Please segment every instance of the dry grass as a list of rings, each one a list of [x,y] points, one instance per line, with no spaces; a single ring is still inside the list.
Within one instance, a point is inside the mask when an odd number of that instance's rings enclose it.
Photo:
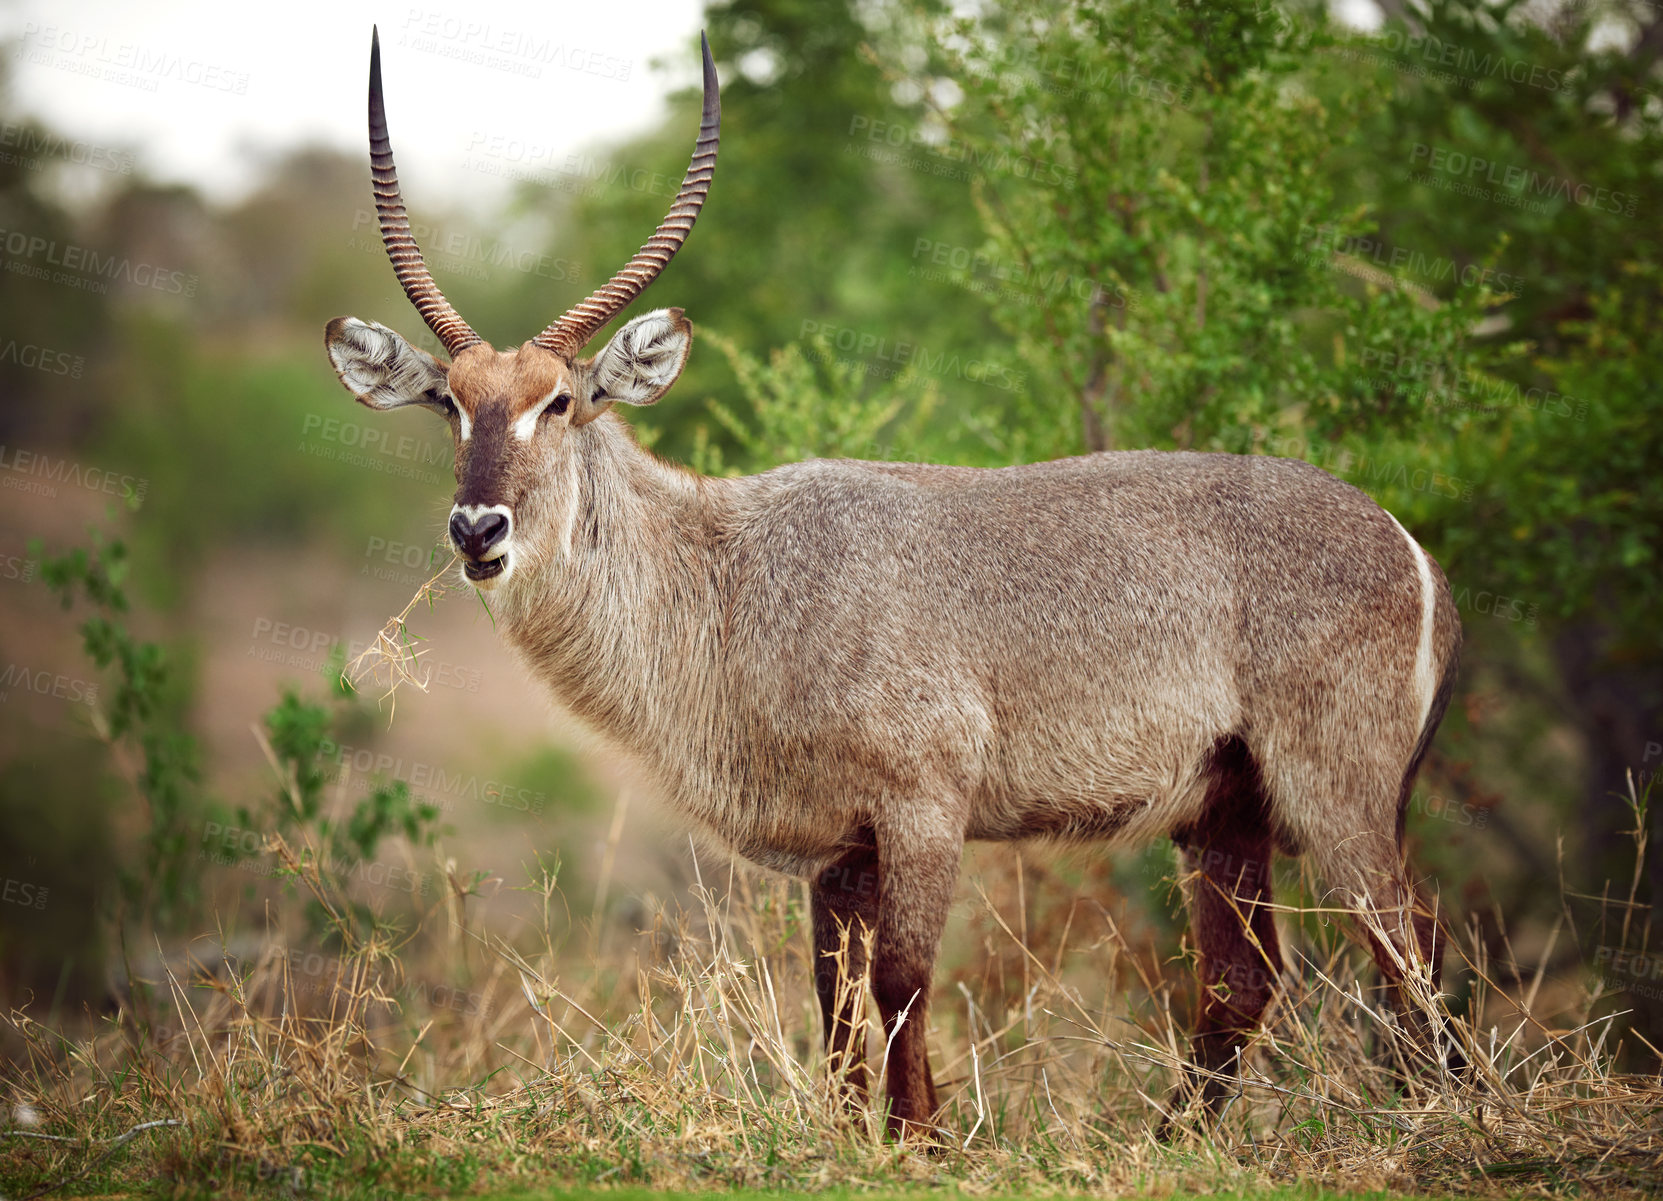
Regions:
[[[1403,1084],[1387,1064],[1397,1022],[1359,981],[1362,958],[1340,929],[1351,917],[1316,903],[1296,879],[1280,921],[1289,953],[1285,997],[1245,1058],[1245,1072],[1215,1129],[1184,1127],[1169,1146],[1152,1136],[1181,1065],[1195,990],[1186,954],[1162,956],[1141,907],[1099,903],[1079,881],[1003,851],[970,887],[951,927],[931,1011],[933,1059],[942,1094],[941,1145],[931,1151],[885,1143],[880,1116],[849,1114],[824,1064],[809,973],[805,886],[698,859],[689,904],[659,904],[634,936],[601,916],[622,822],[621,809],[604,856],[588,931],[574,924],[554,871],[538,864],[517,887],[523,923],[506,930],[448,861],[436,898],[399,894],[367,923],[365,882],[334,879],[315,848],[267,847],[283,887],[268,887],[263,913],[130,973],[124,1006],[73,1031],[48,1030],[19,1010],[0,1029],[15,1050],[0,1079],[9,1118],[0,1123],[0,1193],[17,1198],[68,1188],[178,1193],[391,1196],[576,1182],[694,1189],[936,1186],[951,1181],[968,1193],[1256,1193],[1311,1180],[1334,1189],[1514,1196],[1519,1192],[1651,1196],[1663,1189],[1663,1090],[1657,1078],[1621,1075],[1620,1014],[1556,926],[1532,965],[1492,962],[1476,930],[1457,931],[1450,948],[1450,978],[1471,981],[1456,1031],[1472,1075]],[[356,666],[366,676],[385,669],[392,685],[419,680],[405,612]],[[1434,1011],[1441,1003],[1421,980],[1414,1002]],[[1622,913],[1636,914],[1637,869]],[[1643,859],[1644,806],[1634,797]]]
[[[720,881],[699,880],[689,910],[661,909],[649,930],[602,960],[561,946],[562,899],[551,875],[527,882],[538,920],[513,940],[470,930],[460,887],[419,916],[415,934],[354,927],[343,887],[279,842],[270,851],[322,913],[338,951],[315,963],[287,952],[300,905],[274,903],[268,935],[249,943],[222,931],[213,956],[165,966],[114,1016],[72,1039],[14,1012],[9,1022],[23,1049],[6,1082],[12,1129],[0,1152],[10,1196],[82,1177],[79,1187],[128,1188],[146,1180],[219,1193],[294,1190],[366,1196],[571,1180],[687,1188],[889,1186],[957,1181],[967,1192],[1249,1192],[1314,1179],[1332,1188],[1488,1194],[1561,1191],[1653,1196],[1663,1184],[1663,1091],[1656,1080],[1617,1074],[1612,1017],[1596,1019],[1600,993],[1547,969],[1502,973],[1479,954],[1464,957],[1474,988],[1459,1036],[1476,1067],[1472,1080],[1421,1082],[1404,1091],[1380,1060],[1394,1022],[1357,984],[1356,959],[1324,910],[1299,906],[1282,918],[1299,968],[1217,1130],[1159,1146],[1149,1133],[1180,1062],[1188,998],[1185,963],[1159,963],[1107,913],[1015,869],[991,879],[964,924],[1004,965],[973,987],[945,972],[932,1015],[944,1147],[930,1153],[883,1143],[880,1122],[850,1118],[830,1084],[818,1047],[800,885],[724,871]],[[452,980],[455,992],[410,981]]]
[[[421,659],[424,649],[419,644],[422,639],[409,628],[409,617],[421,604],[431,608],[446,591],[444,583],[460,559],[454,552],[445,566],[422,584],[402,611],[388,620],[364,649],[347,664],[341,674],[341,679],[347,686],[361,690],[366,683],[385,688],[379,699],[388,702],[389,724],[395,714],[398,688],[406,685],[423,692],[428,690],[429,674]]]

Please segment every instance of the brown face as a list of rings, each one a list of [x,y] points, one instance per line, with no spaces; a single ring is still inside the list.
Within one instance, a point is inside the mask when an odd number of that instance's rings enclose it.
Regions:
[[[456,494],[448,530],[468,578],[483,590],[500,586],[515,569],[514,515],[542,473],[538,469],[570,426],[591,421],[613,403],[652,404],[668,389],[685,362],[692,331],[679,309],[661,310],[627,323],[598,358],[573,366],[584,345],[651,283],[683,244],[710,189],[719,141],[720,96],[710,45],[702,37],[703,109],[693,156],[671,208],[653,236],[620,272],[513,353],[493,351],[459,316],[440,291],[422,259],[402,200],[387,127],[378,34],[372,30],[369,100],[371,172],[382,239],[401,287],[453,359],[449,366],[411,347],[388,327],[340,316],[327,325],[324,342],[342,383],[369,407],[383,410],[416,403],[446,414],[456,438]],[[596,380],[588,395],[579,396],[580,376]]]
[[[460,352],[448,370],[452,409],[448,414],[456,440],[455,474],[458,486],[448,526],[450,539],[461,558],[467,578],[486,591],[505,581],[514,568],[515,510],[537,478],[536,465],[552,440],[563,437],[577,411],[578,383],[573,365],[554,353],[528,342],[515,352],[498,352],[481,343]]]
[[[672,386],[687,361],[694,331],[681,309],[646,312],[626,323],[594,358],[577,361],[530,341],[514,352],[498,352],[479,340],[459,349],[448,366],[379,324],[338,316],[324,330],[329,357],[344,385],[365,405],[380,412],[414,404],[444,414],[456,439],[455,474],[458,485],[448,525],[450,537],[469,580],[485,591],[502,586],[521,560],[529,566],[543,542],[565,530],[561,544],[568,553],[579,483],[577,457],[562,442],[572,431],[597,420],[615,404],[651,405]],[[518,533],[521,527],[544,535],[541,540]]]
[[[632,320],[609,344],[610,363],[573,365],[583,347],[655,279],[685,241],[711,187],[719,140],[720,92],[708,41],[702,38],[703,108],[693,156],[671,208],[653,236],[621,271],[512,354],[492,350],[444,298],[422,259],[402,200],[386,122],[378,33],[372,30],[369,91],[369,134],[372,179],[382,239],[401,287],[451,356],[450,367],[412,348],[388,327],[339,316],[326,327],[325,342],[340,380],[366,405],[380,410],[416,403],[445,413],[456,437],[456,495],[448,530],[470,580],[483,589],[498,587],[514,571],[514,513],[540,475],[535,466],[571,425],[590,421],[613,403],[653,404],[673,382],[685,361],[692,330],[677,308]],[[580,397],[578,374],[598,380],[588,396]]]

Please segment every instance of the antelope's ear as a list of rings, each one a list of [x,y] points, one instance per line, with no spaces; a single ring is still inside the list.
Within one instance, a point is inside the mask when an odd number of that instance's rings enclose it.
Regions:
[[[584,421],[598,415],[614,401],[643,406],[653,404],[667,392],[682,372],[690,352],[693,330],[680,307],[649,312],[627,323],[586,366],[582,376],[587,410]]]
[[[414,347],[389,328],[350,317],[336,317],[326,327],[325,344],[331,363],[344,386],[362,403],[380,411],[417,403],[443,411],[452,403],[448,382],[448,368],[430,355]]]

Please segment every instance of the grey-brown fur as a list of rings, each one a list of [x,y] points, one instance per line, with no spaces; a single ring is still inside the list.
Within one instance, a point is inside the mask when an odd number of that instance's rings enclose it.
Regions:
[[[574,434],[540,478],[577,481],[576,518],[570,559],[555,542],[559,521],[520,519],[527,560],[497,600],[505,634],[567,706],[646,765],[673,804],[758,864],[808,876],[870,829],[936,797],[970,839],[1081,832],[1135,839],[1167,833],[1196,817],[1212,748],[1221,737],[1240,734],[1265,771],[1279,836],[1291,847],[1331,847],[1356,838],[1360,814],[1340,797],[1365,779],[1378,796],[1380,830],[1394,845],[1398,792],[1422,725],[1410,678],[1421,610],[1412,550],[1386,515],[1360,492],[1297,460],[1127,452],[994,471],[881,463],[810,461],[741,480],[699,479],[650,459],[610,415]],[[1441,578],[1436,650],[1440,669],[1453,660],[1458,630]],[[1305,796],[1336,793],[1327,807]]]
[[[1376,948],[1390,976],[1436,952],[1401,862],[1399,820],[1412,772],[1443,710],[1460,636],[1447,585],[1429,558],[1429,659],[1416,674],[1424,614],[1420,554],[1393,520],[1361,492],[1300,461],[1194,453],[1120,452],[996,470],[817,460],[738,479],[699,478],[643,452],[595,380],[651,403],[679,370],[692,330],[675,310],[638,318],[593,363],[569,363],[529,344],[514,355],[473,347],[448,369],[458,447],[458,504],[498,504],[513,515],[504,576],[487,582],[500,629],[562,705],[644,767],[672,807],[753,863],[813,880],[817,953],[835,949],[839,923],[873,927],[872,988],[893,1038],[887,1072],[895,1128],[928,1123],[937,1103],[923,1039],[931,970],[966,839],[1102,838],[1131,843],[1169,835],[1183,845],[1206,985],[1194,1056],[1203,1070],[1227,1069],[1270,998],[1280,960],[1267,903],[1271,847],[1310,855],[1339,903],[1373,909],[1395,948]],[[330,349],[345,380],[420,378],[426,405],[435,393],[422,371],[355,362],[353,335],[332,323]],[[829,1040],[858,1088],[865,1078],[830,976],[818,980]],[[575,392],[573,407],[536,416],[539,396]],[[508,431],[529,412],[537,433],[521,442]]]

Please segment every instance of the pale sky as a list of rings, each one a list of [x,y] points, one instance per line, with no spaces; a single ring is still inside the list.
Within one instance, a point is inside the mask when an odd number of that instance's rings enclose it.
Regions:
[[[439,0],[438,4],[299,0],[269,6],[212,0],[5,0],[0,5],[0,42],[8,56],[15,106],[63,134],[97,147],[96,162],[126,152],[154,179],[193,183],[219,200],[235,199],[253,185],[261,162],[294,145],[322,144],[367,157],[366,96],[371,25],[379,23],[390,132],[404,189],[435,203],[478,201],[501,194],[501,171],[557,165],[574,152],[603,153],[606,144],[652,127],[663,117],[666,94],[696,83],[701,0],[628,0],[552,3],[529,0]]]
[[[549,180],[572,156],[607,164],[607,146],[658,125],[667,94],[695,84],[703,0],[439,0],[435,3],[376,0],[290,0],[270,6],[213,0],[0,0],[0,50],[7,54],[14,103],[103,164],[127,156],[152,179],[193,184],[218,201],[236,200],[254,186],[262,166],[292,147],[318,143],[367,158],[365,101],[371,25],[380,24],[389,126],[405,193],[434,205],[489,205],[502,196],[514,174]],[[1357,28],[1375,28],[1381,17],[1372,0],[1329,0],[1337,17]],[[113,171],[85,170],[65,180],[75,194],[87,197],[118,181]]]

